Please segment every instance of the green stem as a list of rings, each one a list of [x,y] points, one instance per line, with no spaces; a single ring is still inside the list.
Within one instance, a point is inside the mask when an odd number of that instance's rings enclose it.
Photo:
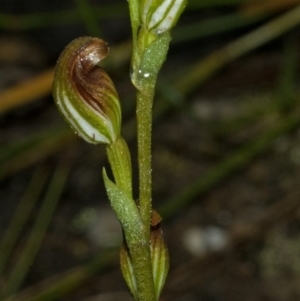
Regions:
[[[133,33],[133,37],[135,38],[137,34],[137,30],[139,25],[139,0],[129,0],[129,5],[130,17]]]
[[[132,34],[133,40],[132,38],[133,46],[133,57],[135,57],[137,48],[136,45],[137,45],[137,41],[138,29],[140,24],[139,15],[139,0],[129,0],[129,5],[130,17],[132,30]]]
[[[152,201],[151,191],[152,189],[152,180],[151,157],[151,142],[152,120],[152,110],[154,94],[154,88],[151,87],[137,92],[137,128],[138,150],[139,174],[139,182],[140,186],[139,197],[140,212],[141,218],[145,227],[145,236],[149,241],[150,235],[150,224]]]
[[[152,273],[152,268],[149,242],[143,240],[143,242],[140,241],[135,244],[132,243],[128,244],[129,251],[131,256],[132,263],[138,291],[138,301],[157,301],[155,296],[154,283]]]

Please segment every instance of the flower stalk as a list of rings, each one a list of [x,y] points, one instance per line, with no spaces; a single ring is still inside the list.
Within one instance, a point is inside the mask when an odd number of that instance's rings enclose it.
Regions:
[[[145,236],[149,242],[150,237],[150,233],[149,228],[152,209],[152,178],[151,157],[152,159],[151,150],[151,142],[152,120],[152,112],[154,93],[153,89],[146,89],[148,90],[137,91],[137,130],[138,152],[139,174],[139,202],[141,218],[145,226]]]
[[[162,65],[166,58],[170,41],[170,30],[176,23],[186,4],[187,0],[142,0],[139,4],[134,0],[129,0],[130,12],[138,10],[140,15],[139,20],[140,22],[139,27],[132,26],[133,34],[133,44],[132,67],[131,79],[137,90],[137,106],[136,110],[137,120],[138,155],[139,171],[139,202],[140,214],[145,230],[144,235],[149,242],[150,253],[152,269],[152,277],[154,292],[150,290],[146,300],[151,300],[154,296],[157,301],[167,274],[169,261],[166,248],[161,235],[161,228],[156,233],[149,229],[153,222],[152,199],[152,179],[151,156],[152,112],[153,102],[157,77]],[[135,19],[135,15],[131,15],[131,19]],[[132,6],[135,6],[136,10],[132,10]]]
[[[129,198],[133,198],[132,193],[132,171],[130,153],[126,142],[120,135],[119,138],[114,142],[108,145],[106,150],[107,150],[108,159],[110,163],[114,178],[118,187],[128,194]]]

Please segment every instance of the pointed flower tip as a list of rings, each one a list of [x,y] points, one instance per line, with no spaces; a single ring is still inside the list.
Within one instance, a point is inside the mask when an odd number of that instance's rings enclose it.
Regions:
[[[113,83],[108,75],[98,64],[108,55],[109,49],[106,43],[101,39],[89,37],[81,37],[71,42],[62,53],[57,63],[55,73],[53,87],[53,96],[57,107],[71,127],[76,133],[88,142],[93,144],[104,143],[108,144],[116,140],[120,133],[121,119],[121,110],[118,96]]]
[[[159,297],[165,283],[167,276],[169,268],[169,255],[167,247],[164,241],[161,226],[161,221],[162,219],[158,213],[153,209],[151,220],[151,230],[150,234],[151,244],[151,257],[154,286],[157,300],[159,300]]]
[[[156,32],[158,34],[171,30],[176,24],[187,3],[187,0],[144,0],[141,9],[140,15],[144,25],[148,30]]]
[[[132,264],[130,254],[129,256],[129,251],[126,245],[126,243],[123,243],[120,253],[120,264],[122,273],[127,285],[130,292],[136,301],[137,299],[138,301],[138,291],[136,281]]]

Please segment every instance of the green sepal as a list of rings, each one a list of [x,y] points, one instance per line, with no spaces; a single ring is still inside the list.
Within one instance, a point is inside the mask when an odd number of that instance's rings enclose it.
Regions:
[[[138,243],[143,235],[143,224],[139,214],[138,208],[136,204],[133,199],[129,197],[127,193],[122,190],[114,183],[108,178],[107,174],[105,169],[103,169],[103,177],[105,186],[111,205],[117,216],[120,222],[124,232],[126,240],[129,245],[133,244]]]
[[[151,257],[152,269],[156,299],[159,300],[159,297],[165,283],[169,269],[169,256],[168,249],[164,241],[163,234],[161,227],[161,218],[159,214],[154,210],[152,211],[151,226],[150,236],[151,244]]]
[[[125,280],[130,292],[136,301],[137,299],[138,301],[138,290],[136,280],[134,273],[131,257],[127,246],[125,242],[124,242],[121,248],[120,255],[120,264],[123,277]]]
[[[140,57],[139,65],[134,65],[133,68],[132,80],[136,87],[141,90],[142,88],[149,87],[153,88],[155,85],[156,79],[159,71],[166,58],[171,38],[170,33],[166,32],[159,35],[154,36],[151,32],[141,29],[139,36],[139,42],[138,46],[141,59]]]

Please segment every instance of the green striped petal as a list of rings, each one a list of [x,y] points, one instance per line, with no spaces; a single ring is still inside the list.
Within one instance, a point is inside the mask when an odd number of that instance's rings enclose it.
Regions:
[[[53,96],[57,107],[71,127],[76,133],[88,142],[93,144],[104,143],[108,144],[114,141],[119,137],[121,122],[121,110],[118,96],[113,83],[109,76],[98,64],[108,55],[109,49],[104,41],[98,38],[86,37],[81,37],[71,42],[62,53],[57,63],[55,72],[53,88]]]
[[[154,31],[157,33],[162,33],[169,30],[176,25],[177,22],[187,3],[187,0],[144,0],[142,6],[141,17],[145,26],[149,30]]]

